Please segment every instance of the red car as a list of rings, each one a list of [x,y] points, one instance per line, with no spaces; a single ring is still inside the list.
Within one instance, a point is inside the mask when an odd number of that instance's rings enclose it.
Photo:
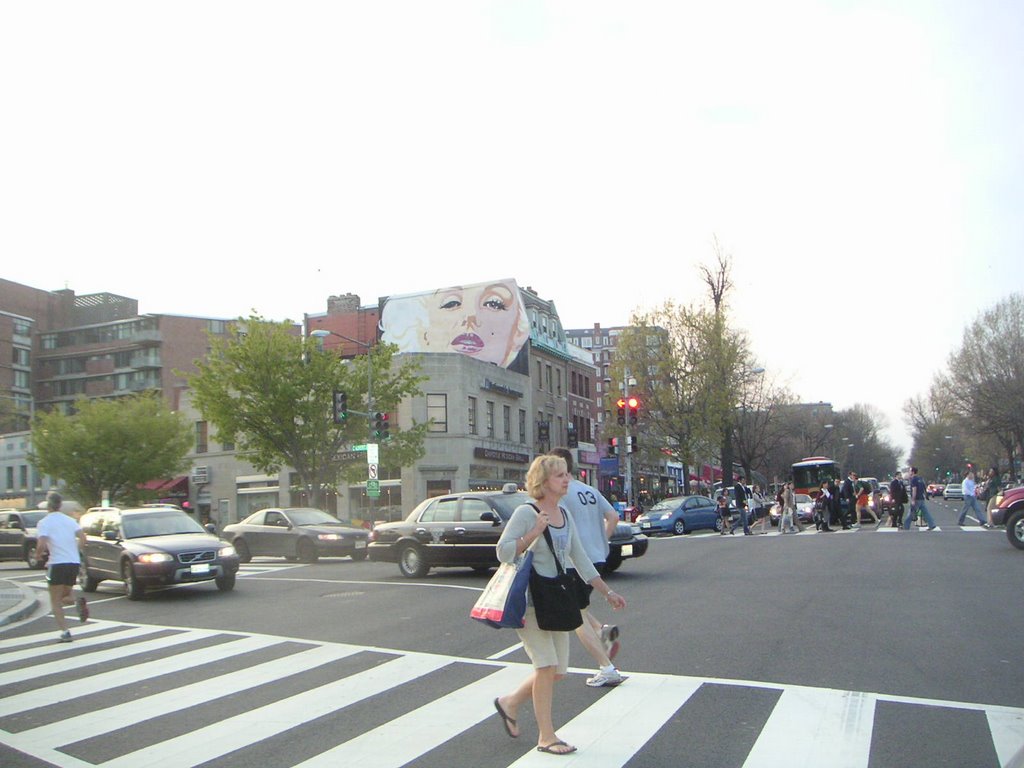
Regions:
[[[1024,486],[1003,491],[997,498],[997,505],[992,511],[992,522],[996,525],[1005,525],[1007,536],[1011,544],[1019,549],[1024,549]]]
[[[942,496],[945,489],[945,485],[941,483],[929,483],[926,488],[926,498],[931,498],[937,496]]]

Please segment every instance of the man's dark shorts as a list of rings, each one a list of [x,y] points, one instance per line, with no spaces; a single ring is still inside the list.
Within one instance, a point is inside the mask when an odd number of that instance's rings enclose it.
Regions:
[[[79,569],[79,564],[75,563],[60,563],[49,565],[47,569],[47,580],[50,585],[74,586],[77,580]]]

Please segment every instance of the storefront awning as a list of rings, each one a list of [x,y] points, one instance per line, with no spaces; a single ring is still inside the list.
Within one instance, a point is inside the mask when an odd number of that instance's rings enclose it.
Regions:
[[[188,476],[185,475],[170,479],[161,479],[148,481],[141,486],[142,490],[153,491],[163,495],[176,494],[188,495]]]

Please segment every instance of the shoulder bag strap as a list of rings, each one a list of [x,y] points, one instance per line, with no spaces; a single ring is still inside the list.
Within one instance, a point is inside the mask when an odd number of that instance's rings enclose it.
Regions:
[[[557,571],[560,576],[564,575],[565,572],[554,549],[552,537],[547,527],[543,530],[543,535],[551,551],[556,564]],[[539,508],[533,502],[528,502],[536,511],[540,514]]]

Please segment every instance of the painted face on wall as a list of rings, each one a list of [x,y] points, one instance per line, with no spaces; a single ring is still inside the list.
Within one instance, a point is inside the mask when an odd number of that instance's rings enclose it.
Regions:
[[[521,303],[515,286],[501,282],[440,289],[426,300],[429,324],[425,334],[428,349],[439,352],[456,352],[499,365],[507,365],[517,341]]]

